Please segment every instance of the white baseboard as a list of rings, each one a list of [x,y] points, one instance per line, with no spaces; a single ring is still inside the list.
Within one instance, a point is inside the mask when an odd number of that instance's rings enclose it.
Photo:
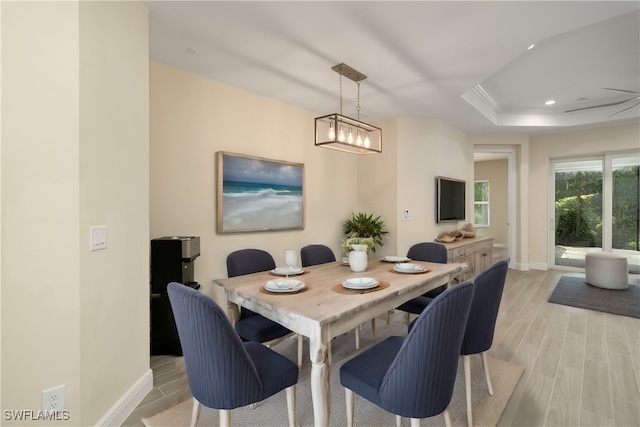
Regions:
[[[515,270],[524,271],[528,271],[529,269],[529,264],[515,263],[514,262],[513,269]]]
[[[531,269],[537,270],[541,270],[545,271],[548,270],[548,264],[546,263],[530,263],[529,265]]]
[[[153,371],[150,369],[139,379],[131,387],[101,419],[96,424],[96,426],[121,426],[139,404],[153,388]]]

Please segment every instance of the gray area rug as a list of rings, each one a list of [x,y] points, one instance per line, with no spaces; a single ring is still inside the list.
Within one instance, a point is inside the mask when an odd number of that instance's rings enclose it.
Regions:
[[[489,358],[489,362],[494,396],[488,395],[480,356],[472,356],[472,399],[474,422],[475,426],[496,426],[524,370],[521,366],[495,359]],[[333,363],[330,374],[330,426],[346,427],[345,401],[344,390],[339,381],[339,369],[342,364],[358,353],[390,335],[406,335],[406,324],[399,322],[388,325],[379,317],[376,322],[377,331],[375,342],[368,323],[361,330],[361,350],[355,350],[353,333],[340,336],[333,340]],[[246,407],[231,411],[231,423],[235,426],[288,426],[285,391],[283,391],[258,404],[255,408]],[[296,388],[296,426],[313,426],[313,413],[310,384],[310,367],[307,341],[305,341],[305,360],[299,374],[299,381]],[[356,395],[355,398],[354,425],[370,427],[395,426],[395,416]],[[141,420],[146,427],[189,426],[192,406],[191,398],[159,414]],[[462,362],[459,366],[453,397],[449,407],[453,425],[466,427],[466,406],[464,380]],[[197,426],[219,425],[219,416],[217,410],[202,407]],[[288,340],[289,343],[278,344],[274,349],[295,360],[296,351],[295,340]],[[422,420],[421,426],[444,426],[444,417],[439,415]],[[410,420],[402,418],[402,426],[410,426]]]
[[[548,300],[549,302],[615,314],[640,318],[640,287],[636,285],[630,285],[627,290],[611,290],[599,288],[586,283],[584,277],[562,276]]]

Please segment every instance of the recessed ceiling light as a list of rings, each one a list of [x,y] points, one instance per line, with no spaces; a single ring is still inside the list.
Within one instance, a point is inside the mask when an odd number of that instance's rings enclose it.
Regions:
[[[534,48],[535,47],[535,43],[533,44],[532,44],[529,46],[528,46],[527,50],[530,50]]]
[[[552,105],[556,103],[556,101],[554,100],[549,100],[545,102],[545,105]]]

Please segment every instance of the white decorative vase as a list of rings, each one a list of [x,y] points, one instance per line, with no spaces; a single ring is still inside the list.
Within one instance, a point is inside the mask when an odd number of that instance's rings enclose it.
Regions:
[[[353,250],[348,254],[349,262],[349,266],[353,272],[362,272],[366,271],[368,259],[366,249],[367,251],[367,246],[358,244],[351,245]]]

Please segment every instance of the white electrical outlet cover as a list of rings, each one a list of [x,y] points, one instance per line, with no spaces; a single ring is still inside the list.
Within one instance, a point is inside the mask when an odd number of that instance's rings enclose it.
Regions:
[[[65,411],[65,384],[42,391],[42,411]]]

